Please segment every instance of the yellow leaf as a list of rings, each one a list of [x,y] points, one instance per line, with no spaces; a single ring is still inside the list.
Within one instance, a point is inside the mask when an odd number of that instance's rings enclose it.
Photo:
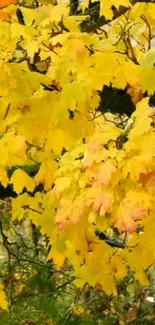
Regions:
[[[23,190],[25,187],[28,191],[33,192],[35,187],[35,183],[33,179],[22,170],[21,169],[17,169],[13,174],[11,178],[11,183],[13,184],[14,190],[17,194],[20,194]]]
[[[36,174],[35,178],[34,178],[37,185],[40,183],[43,183],[44,185],[45,190],[49,190],[51,188],[54,178],[54,174],[56,170],[57,166],[57,164],[54,160],[50,159],[51,160],[45,160],[42,164],[40,168],[38,173]]]
[[[88,8],[89,4],[89,0],[84,0],[83,5],[83,9]]]
[[[122,258],[120,257],[122,256],[116,255],[114,255],[112,258],[112,266],[114,270],[115,274],[115,276],[117,279],[121,279],[125,277],[127,274],[127,268],[125,264],[125,260],[124,262]]]
[[[8,304],[4,290],[4,287],[1,283],[0,286],[0,307],[5,310],[7,310],[8,306]]]
[[[54,259],[54,261],[56,264],[58,268],[58,269],[62,267],[64,263],[65,259],[65,255],[64,255],[56,250],[54,247],[50,252],[48,256],[48,260],[53,259]]]
[[[119,11],[119,7],[121,6],[128,7],[126,8],[131,7],[131,4],[129,0],[102,0],[101,3],[101,9],[100,14],[105,16],[107,18],[105,19],[110,19],[110,20],[112,19],[114,14],[113,13],[112,8],[111,10],[112,6],[115,6]]]
[[[111,9],[112,4],[111,1],[108,0],[104,1],[106,0],[102,0],[101,2],[102,6],[101,4],[100,14],[102,17],[102,15],[106,17],[106,19],[107,19],[111,20],[113,17],[113,11]]]
[[[5,188],[7,185],[9,180],[8,179],[7,173],[4,167],[0,166],[0,182]]]
[[[58,196],[67,189],[68,189],[71,184],[71,179],[68,177],[61,177],[57,178],[57,179],[55,183],[55,186],[56,196]]]
[[[153,95],[155,90],[155,69],[149,66],[144,66],[141,73],[142,90],[143,92],[147,91],[148,93],[148,95]]]
[[[136,272],[135,277],[138,281],[139,279],[140,284],[144,286],[148,286],[149,285],[149,281],[145,272],[143,269],[137,269]]]
[[[155,62],[155,49],[154,48],[147,51],[143,58],[140,62],[141,65],[144,66],[153,67],[153,65]]]
[[[46,146],[45,149],[47,152],[51,150],[53,150],[54,153],[58,155],[60,155],[61,152],[63,147],[65,147],[66,139],[65,140],[65,135],[62,129],[53,129],[50,133],[46,142]]]
[[[120,6],[129,7],[131,7],[131,2],[128,0],[111,0],[112,4],[113,5],[117,8],[119,9]]]
[[[69,7],[67,3],[61,3],[58,5],[54,6],[51,10],[51,19],[56,22],[57,22],[61,21],[62,17],[66,18],[64,17],[68,16],[69,11]]]

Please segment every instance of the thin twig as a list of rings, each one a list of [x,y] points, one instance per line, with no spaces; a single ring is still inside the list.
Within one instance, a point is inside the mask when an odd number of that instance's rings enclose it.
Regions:
[[[10,109],[11,103],[9,103],[6,110],[5,114],[3,118],[4,121],[8,115]]]
[[[145,16],[143,15],[141,15],[141,19],[145,22],[148,28],[148,39],[147,37],[148,45],[148,50],[151,49],[151,43],[152,35],[151,28]]]

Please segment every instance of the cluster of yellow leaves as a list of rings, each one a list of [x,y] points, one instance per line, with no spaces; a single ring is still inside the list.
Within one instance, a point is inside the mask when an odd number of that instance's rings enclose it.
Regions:
[[[144,285],[149,283],[144,271],[155,261],[155,243],[154,239],[155,227],[154,197],[155,183],[155,133],[152,125],[153,117],[147,98],[139,102],[132,118],[133,125],[128,134],[128,140],[121,149],[117,147],[117,141],[124,131],[112,123],[105,121],[103,116],[96,118],[96,110],[100,101],[98,93],[104,86],[112,83],[114,87],[123,88],[129,83],[132,87],[139,84],[138,93],[147,91],[150,96],[155,90],[155,73],[153,57],[154,51],[149,49],[149,31],[146,27],[150,24],[153,35],[155,29],[153,4],[138,3],[129,10],[128,14],[112,22],[107,32],[101,35],[81,33],[79,26],[81,19],[77,17],[69,17],[69,7],[64,3],[57,6],[41,6],[34,10],[21,7],[26,25],[19,25],[15,12],[11,16],[10,24],[6,21],[0,22],[0,71],[0,135],[0,181],[5,187],[10,181],[18,195],[12,202],[12,217],[20,220],[27,215],[37,225],[41,226],[41,230],[51,238],[52,249],[49,258],[53,258],[59,268],[67,257],[72,262],[77,278],[76,283],[80,286],[87,282],[94,286],[98,284],[109,294],[117,294],[116,281],[124,277],[130,266],[134,269],[138,280]],[[97,227],[102,231],[110,231],[114,226],[118,228],[122,240],[125,233],[129,233],[127,245],[124,249],[115,249],[97,238],[94,231]],[[15,171],[9,181],[5,168],[15,165],[31,164],[33,160],[41,165],[39,171],[33,180],[21,169]],[[103,2],[101,13],[111,19],[111,5],[130,7],[130,1],[113,1],[108,0]],[[37,193],[32,197],[22,191],[25,186],[30,193],[41,181],[44,185],[45,193]],[[144,233],[136,234],[137,222],[144,226]],[[61,27],[62,13],[64,24],[68,31],[62,32]],[[53,91],[46,91],[45,86],[50,88],[56,86]],[[130,43],[133,35],[137,35],[134,42]],[[68,151],[61,156],[63,147]],[[36,52],[38,60],[35,65]],[[29,65],[37,70],[29,69]],[[140,253],[142,257],[138,265]],[[45,70],[46,74],[39,73]],[[125,36],[121,37],[123,31]],[[131,34],[129,39],[129,29]]]

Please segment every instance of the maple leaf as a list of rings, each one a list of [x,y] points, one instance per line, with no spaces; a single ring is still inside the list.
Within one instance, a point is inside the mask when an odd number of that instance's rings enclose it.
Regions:
[[[102,208],[100,207],[103,207],[106,214],[107,211],[109,213],[111,209],[112,205],[113,198],[112,193],[109,192],[105,190],[104,190],[99,193],[97,193],[97,197],[96,195],[93,206],[93,210],[96,211],[100,211],[98,210]]]
[[[100,138],[94,138],[96,137],[92,138],[89,142],[88,150],[91,152],[98,151],[102,148],[101,141],[100,143]]]
[[[57,179],[55,183],[55,192],[57,199],[60,199],[64,190],[70,187],[71,183],[71,181],[69,177],[61,177],[57,178]]]
[[[20,194],[23,190],[25,187],[28,191],[33,192],[35,187],[35,183],[33,179],[26,173],[21,169],[17,169],[13,174],[10,181],[11,181],[12,185],[13,183],[14,191],[18,194]]]
[[[120,255],[114,255],[112,258],[112,268],[113,268],[115,273],[115,277],[118,279],[120,279],[124,278],[127,274],[127,267],[125,263]]]
[[[25,205],[29,205],[28,199],[28,195],[29,194],[25,193],[23,194],[22,194],[15,199],[12,200],[12,218],[13,220],[18,219],[19,221],[23,219],[25,215],[25,209],[22,207]]]
[[[139,204],[134,204],[131,202],[126,202],[124,201],[119,207],[116,214],[115,218],[117,226],[120,232],[125,232],[134,233],[132,232],[136,231],[136,225],[135,221],[140,220],[142,220],[148,216],[148,211],[144,208],[140,206],[137,205]]]
[[[115,6],[118,10],[120,6],[131,7],[131,4],[129,0],[120,1],[114,0],[102,0],[101,3],[102,4],[101,7],[100,15],[102,15],[106,17],[106,18],[111,20],[112,19],[114,14],[112,10],[112,6]]]
[[[52,259],[54,260],[56,264],[58,269],[59,269],[63,266],[65,259],[65,255],[60,252],[58,252],[55,248],[51,250],[48,256],[49,261],[50,260]]]
[[[64,199],[60,201],[60,203],[57,215],[56,216],[56,222],[59,226],[60,224],[60,228],[65,228],[64,225],[64,221],[66,226],[66,220],[69,220],[71,215],[72,205],[72,201],[71,199],[65,200]]]
[[[18,1],[16,0],[1,0],[0,3],[0,8],[4,8],[12,4],[14,4]]]
[[[45,190],[49,190],[52,186],[54,179],[54,174],[57,168],[57,163],[53,160],[45,160],[40,167],[39,171],[38,172],[35,176],[34,178],[36,185],[39,185],[40,183],[44,184],[44,186]]]
[[[139,245],[134,246],[130,252],[126,249],[123,253],[123,255],[126,260],[136,272],[135,276],[136,280],[137,278],[143,286],[147,286],[149,283],[149,281],[145,272],[146,269],[152,264],[154,260],[153,251],[152,251],[148,248],[147,250],[146,243],[144,247],[144,245],[140,243],[137,244]],[[137,264],[137,259],[140,262],[138,263]],[[143,240],[143,236],[142,234],[142,238]],[[142,256],[141,257],[141,258],[138,257]]]
[[[27,145],[24,137],[20,135],[18,135],[14,137],[13,150],[17,153],[21,151],[21,152],[25,152],[27,148]]]
[[[99,183],[102,184],[107,185],[105,186],[109,185],[112,179],[112,175],[116,170],[115,166],[113,165],[112,161],[108,160],[107,161],[103,163],[99,169],[98,178]]]
[[[5,21],[9,22],[11,18],[11,15],[8,13],[1,10],[0,11],[0,19],[1,21]]]

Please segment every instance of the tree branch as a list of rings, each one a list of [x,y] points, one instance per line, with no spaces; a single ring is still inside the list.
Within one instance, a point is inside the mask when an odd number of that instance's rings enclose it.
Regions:
[[[143,15],[142,14],[141,18],[146,24],[148,28],[148,39],[147,37],[148,45],[148,50],[151,49],[151,45],[152,35],[151,28],[145,16]]]
[[[114,13],[114,15],[112,19],[111,20],[107,19],[103,16],[101,16],[99,20],[95,25],[96,26],[88,26],[87,30],[85,31],[88,33],[93,33],[98,29],[99,29],[105,25],[109,24],[110,23],[118,18],[122,15],[126,13],[126,12],[130,10],[131,9],[123,6],[120,6],[120,9]]]

